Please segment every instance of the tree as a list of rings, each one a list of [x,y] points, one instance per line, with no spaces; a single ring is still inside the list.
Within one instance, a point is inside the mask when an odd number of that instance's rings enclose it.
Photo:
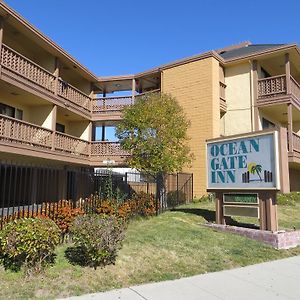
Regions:
[[[157,93],[153,93],[146,96],[139,97],[133,106],[129,107],[124,110],[123,119],[117,127],[116,134],[121,144],[122,148],[131,152],[131,156],[128,159],[129,166],[138,170],[154,176],[160,174],[177,172],[181,170],[183,166],[190,163],[192,159],[189,146],[187,144],[187,130],[190,124],[185,115],[181,107],[172,95]]]

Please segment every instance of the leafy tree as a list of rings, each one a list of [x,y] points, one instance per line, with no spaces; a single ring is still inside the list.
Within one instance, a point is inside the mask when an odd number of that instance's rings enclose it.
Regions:
[[[153,93],[137,99],[134,105],[125,109],[122,122],[117,126],[116,134],[121,143],[123,149],[130,151],[132,154],[128,160],[129,166],[153,176],[160,174],[177,172],[181,170],[184,165],[190,163],[192,159],[189,146],[187,144],[187,130],[190,124],[185,115],[181,107],[171,95],[165,94]]]

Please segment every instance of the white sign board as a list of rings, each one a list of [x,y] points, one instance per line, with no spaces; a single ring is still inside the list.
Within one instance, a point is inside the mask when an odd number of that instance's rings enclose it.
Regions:
[[[207,185],[207,190],[246,189],[261,189],[265,190],[270,189],[280,190],[280,183],[278,157],[278,131],[273,132],[268,132],[252,135],[248,135],[231,138],[230,137],[210,142],[207,142],[207,168],[208,172]]]

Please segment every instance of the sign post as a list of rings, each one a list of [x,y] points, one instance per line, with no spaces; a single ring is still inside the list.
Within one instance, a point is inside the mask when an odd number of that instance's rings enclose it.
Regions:
[[[279,157],[278,132],[274,130],[272,131],[263,131],[254,133],[215,139],[207,141],[207,191],[216,193],[216,222],[219,224],[225,224],[225,216],[242,216],[255,217],[260,220],[260,229],[265,230],[278,231],[276,197],[277,191],[280,190]]]

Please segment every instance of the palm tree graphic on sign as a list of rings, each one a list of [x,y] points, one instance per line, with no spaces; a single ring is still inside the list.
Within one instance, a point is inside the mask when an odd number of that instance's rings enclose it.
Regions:
[[[252,174],[254,175],[256,173],[258,176],[260,181],[262,181],[261,173],[262,171],[262,166],[259,164],[253,163],[249,163],[248,166],[248,171]]]

